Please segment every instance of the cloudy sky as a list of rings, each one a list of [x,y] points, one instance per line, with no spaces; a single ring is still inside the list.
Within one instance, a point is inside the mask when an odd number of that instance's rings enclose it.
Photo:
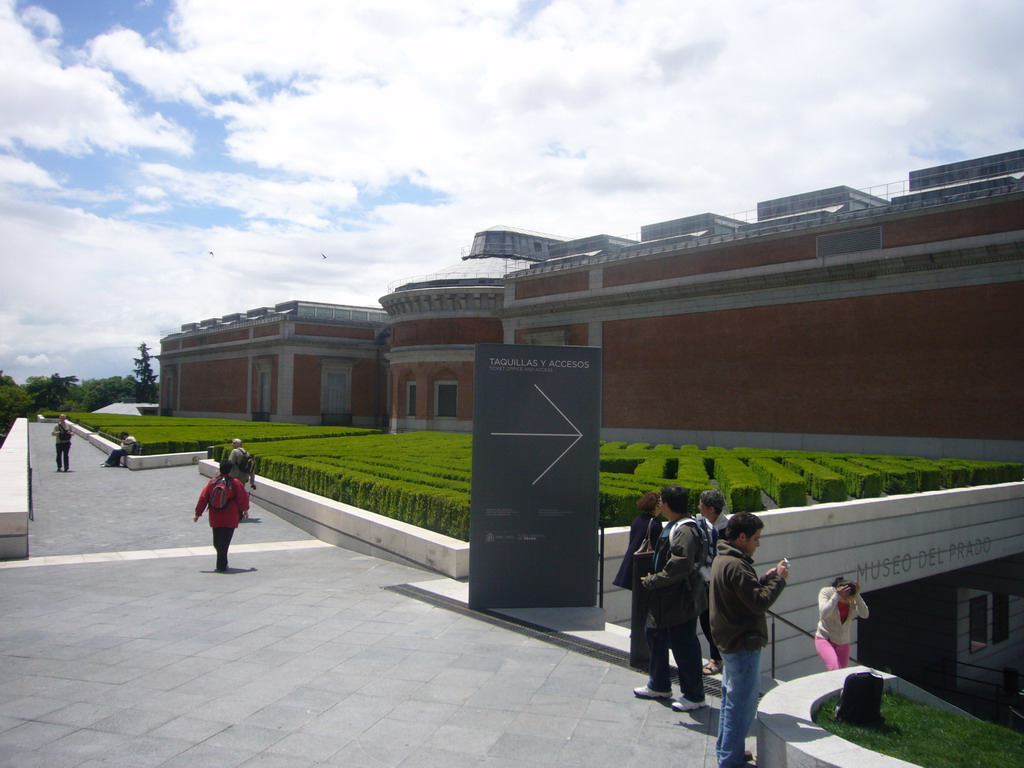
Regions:
[[[161,337],[181,324],[295,299],[374,306],[395,279],[428,274],[456,263],[475,231],[499,224],[573,237],[602,233],[636,237],[642,225],[708,211],[729,215],[753,209],[758,201],[843,184],[862,189],[904,181],[910,170],[1024,147],[1024,58],[1019,54],[1024,4],[1018,0],[446,0],[0,0],[0,368],[20,382],[30,375],[127,376],[142,341],[157,351]]]

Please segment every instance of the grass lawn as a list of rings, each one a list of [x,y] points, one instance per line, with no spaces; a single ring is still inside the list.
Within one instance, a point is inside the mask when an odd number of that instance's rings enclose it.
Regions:
[[[835,721],[835,712],[838,695],[823,703],[815,718],[817,725],[839,737],[868,749],[904,760],[926,768],[1007,768],[1024,765],[1024,736],[997,724],[968,718],[915,702],[905,697],[887,692],[882,695],[881,712],[886,723],[876,727],[858,726]]]

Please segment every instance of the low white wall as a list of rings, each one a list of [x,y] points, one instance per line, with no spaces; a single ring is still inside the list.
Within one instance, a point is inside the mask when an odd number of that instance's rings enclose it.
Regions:
[[[814,723],[813,718],[822,703],[840,692],[848,675],[869,670],[862,666],[811,675],[778,686],[764,696],[759,703],[757,715],[757,741],[758,763],[773,768],[916,768],[915,764],[865,749],[830,733]],[[885,689],[936,708],[966,716],[970,715],[897,677],[879,672],[883,678]]]
[[[140,470],[164,468],[176,466],[196,465],[200,460],[205,460],[207,455],[206,451],[199,452],[134,456],[126,456],[127,468],[131,470]]]
[[[124,457],[128,470],[140,470],[192,465],[196,464],[207,456],[207,451],[133,456]],[[120,443],[111,441],[94,432],[90,432],[76,425],[73,425],[75,432],[82,436],[91,444],[109,454],[114,449],[120,447]]]
[[[28,430],[27,419],[15,420],[0,451],[0,560],[28,558],[29,550],[28,528],[29,522]]]

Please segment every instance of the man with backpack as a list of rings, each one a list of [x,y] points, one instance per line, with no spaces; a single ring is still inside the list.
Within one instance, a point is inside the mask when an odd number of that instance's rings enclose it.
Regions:
[[[649,675],[647,685],[634,689],[635,696],[642,698],[667,699],[673,697],[668,655],[670,648],[678,670],[682,697],[671,705],[674,710],[684,712],[706,707],[701,665],[701,648],[696,633],[698,617],[706,605],[707,596],[700,568],[704,561],[707,544],[702,531],[687,511],[687,491],[677,485],[669,485],[662,488],[659,508],[667,521],[656,543],[653,572],[642,580],[642,585],[649,593],[649,608],[645,633],[650,651]]]
[[[228,570],[227,553],[233,534],[239,523],[240,519],[248,517],[249,497],[242,482],[231,476],[232,464],[225,460],[220,462],[218,475],[205,486],[198,499],[195,511],[194,522],[198,521],[205,510],[209,508],[209,522],[212,530],[213,544],[216,551],[216,571],[222,573]]]
[[[254,462],[252,457],[242,446],[242,440],[237,438],[232,441],[232,449],[228,456],[228,461],[232,462],[231,476],[239,480],[244,484],[248,483],[251,489],[255,489]]]

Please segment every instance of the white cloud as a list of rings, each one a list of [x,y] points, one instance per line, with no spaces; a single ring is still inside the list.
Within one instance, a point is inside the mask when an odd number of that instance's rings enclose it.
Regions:
[[[21,11],[20,16],[26,27],[40,30],[46,37],[55,38],[61,34],[62,28],[58,17],[46,10],[37,6],[30,5],[26,7]]]
[[[143,164],[140,168],[141,173],[181,200],[198,205],[216,205],[240,211],[246,218],[285,221],[305,227],[326,228],[330,222],[327,216],[332,210],[346,207],[356,202],[356,191],[351,185],[336,183],[326,179],[315,179],[293,182],[274,181],[244,174],[212,173],[191,173],[167,164]]]
[[[168,101],[183,101],[195,106],[204,106],[206,95],[249,95],[250,88],[243,74],[224,67],[201,54],[187,53],[152,47],[134,30],[121,29],[106,34],[94,40],[90,47],[90,62],[98,67],[108,67],[129,77],[158,99]]]
[[[111,73],[79,64],[64,67],[57,56],[59,25],[52,15],[37,8],[29,8],[21,19],[14,14],[13,0],[1,0],[0,5],[0,113],[5,117],[0,123],[0,146],[21,146],[81,155],[96,149],[120,153],[134,147],[156,148],[180,155],[190,152],[190,139],[186,132],[157,112],[142,114],[124,99],[121,87]],[[32,33],[33,27],[47,33],[47,37],[37,40]]]
[[[159,187],[144,185],[140,185],[135,188],[135,192],[136,196],[146,199],[153,200],[159,200],[167,197],[167,192],[163,189]]]
[[[33,356],[19,355],[14,359],[15,364],[22,367],[31,367],[35,368],[48,366],[51,362],[49,357],[44,354],[39,354]]]
[[[35,164],[7,155],[0,155],[0,183],[8,183],[48,189],[53,189],[59,186],[49,172]]]

